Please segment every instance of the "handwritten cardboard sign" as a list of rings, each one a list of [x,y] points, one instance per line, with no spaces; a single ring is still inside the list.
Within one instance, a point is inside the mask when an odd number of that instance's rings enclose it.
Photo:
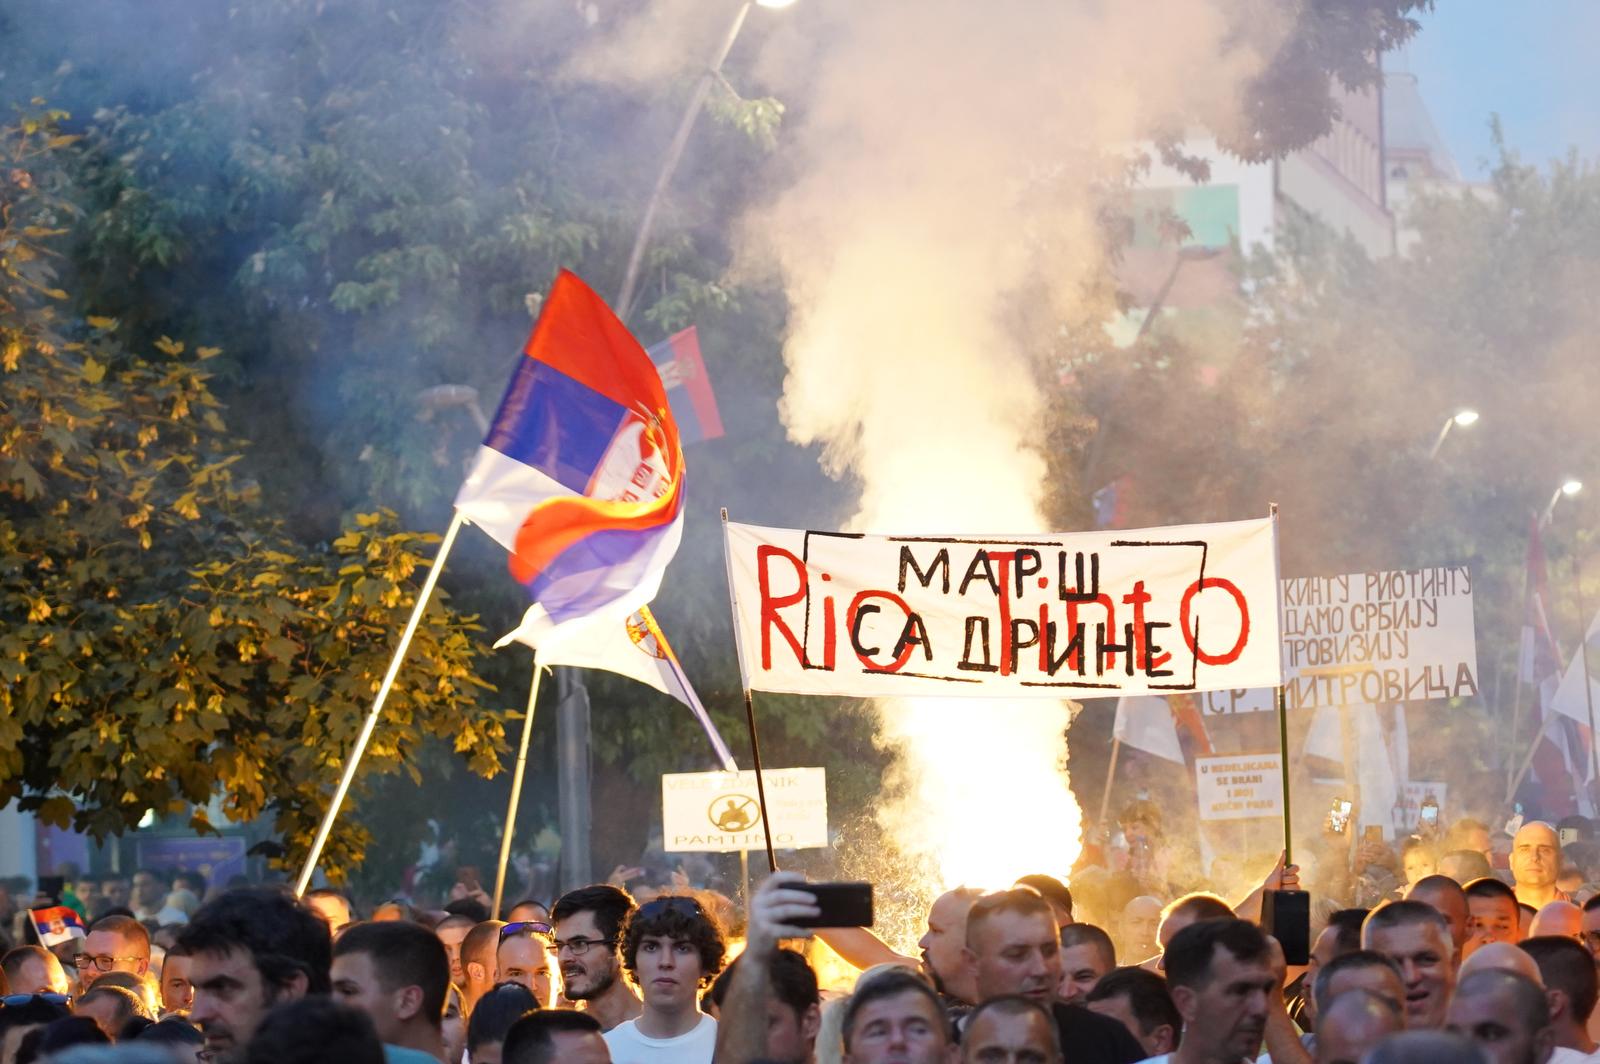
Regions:
[[[1262,817],[1278,817],[1282,815],[1282,781],[1279,755],[1274,753],[1236,756],[1197,758],[1195,762],[1199,818],[1206,821],[1221,821]]]

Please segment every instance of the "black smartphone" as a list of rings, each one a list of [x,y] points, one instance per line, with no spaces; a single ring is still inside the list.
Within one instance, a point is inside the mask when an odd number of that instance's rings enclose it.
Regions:
[[[1309,962],[1310,938],[1310,922],[1309,893],[1302,891],[1286,891],[1271,890],[1264,892],[1261,925],[1262,931],[1276,938],[1283,951],[1286,964],[1292,966],[1305,965]]]
[[[813,927],[870,927],[873,923],[873,888],[870,882],[825,882],[794,885],[791,889],[812,892],[816,897],[820,913],[816,918],[792,921],[798,926]]]
[[[65,877],[60,875],[43,875],[38,877],[37,889],[39,894],[47,897],[52,905],[61,905],[61,896],[65,887]]]

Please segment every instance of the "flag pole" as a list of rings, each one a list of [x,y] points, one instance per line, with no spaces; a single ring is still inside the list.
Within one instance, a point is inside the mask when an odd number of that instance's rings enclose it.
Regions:
[[[497,921],[500,917],[504,886],[525,770],[528,750],[542,674],[548,668],[542,664],[542,652],[536,648],[529,696],[513,776],[512,786],[499,856],[490,919]]]
[[[731,551],[728,545],[728,510],[724,507],[721,511],[724,539],[724,550],[736,651],[739,661],[747,726],[751,742],[752,758],[768,863],[770,873],[778,870],[764,789],[764,780],[757,728],[753,704],[753,695],[746,671],[740,632],[736,585],[732,566]]]
[[[1109,841],[1110,831],[1106,821],[1113,781],[1118,764],[1122,742],[1120,738],[1114,736],[1113,744],[1101,801],[1097,830],[1103,834]]]
[[[1290,767],[1285,684],[1281,678],[1275,698],[1279,730],[1282,808],[1285,867],[1293,864],[1292,843]],[[1273,522],[1274,560],[1274,589],[1277,594],[1277,607],[1280,633],[1283,628],[1283,616],[1281,568],[1277,543],[1277,523],[1279,506],[1274,502],[1269,504],[1269,515]]]
[[[1592,770],[1596,779],[1600,779],[1600,744],[1596,741],[1593,695],[1590,677],[1587,649],[1589,631],[1587,627],[1582,627],[1579,634],[1578,652],[1580,657],[1588,718]],[[1579,553],[1575,548],[1573,556],[1575,591],[1580,626],[1584,625],[1584,619],[1588,616],[1583,595],[1581,560]]]
[[[346,759],[342,777],[309,851],[295,888],[296,897],[303,895],[307,889],[365,750],[370,740],[413,637],[437,583],[464,520],[459,510],[455,511],[395,651],[355,745]]]
[[[1519,637],[1519,648],[1514,661],[1513,712],[1511,730],[1508,740],[1508,748],[1514,751],[1520,724],[1523,698],[1522,665],[1523,654]],[[1508,761],[1508,773],[1507,802],[1511,799],[1525,774],[1532,757],[1532,750],[1537,749],[1542,733],[1542,729],[1535,734],[1533,746],[1521,769],[1513,779]],[[1524,582],[1519,607],[1522,615],[1518,633],[1528,622],[1528,599],[1531,587],[1531,574],[1529,565],[1525,560],[1524,571]],[[1530,536],[1537,534],[1537,524]]]

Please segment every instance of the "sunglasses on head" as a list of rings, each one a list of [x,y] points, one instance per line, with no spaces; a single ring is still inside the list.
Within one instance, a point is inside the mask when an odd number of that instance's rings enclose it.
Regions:
[[[518,921],[509,923],[500,929],[499,940],[503,941],[509,937],[525,934],[548,936],[553,933],[552,927],[547,923],[540,921]]]
[[[41,1001],[51,1004],[70,1006],[72,999],[70,995],[51,993],[35,993],[33,994],[19,994],[0,997],[0,1005],[9,1008],[22,1007],[37,1001]]]
[[[699,903],[694,898],[683,896],[668,896],[656,899],[641,906],[637,912],[638,918],[648,919],[663,913],[673,913],[687,916],[704,917],[704,911]]]

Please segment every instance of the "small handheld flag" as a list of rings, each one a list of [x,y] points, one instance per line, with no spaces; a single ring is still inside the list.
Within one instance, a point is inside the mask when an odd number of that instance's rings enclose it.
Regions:
[[[42,944],[48,948],[87,936],[81,919],[75,911],[65,905],[29,911],[29,917]]]
[[[455,501],[457,511],[511,551],[510,570],[535,600],[519,630],[524,641],[536,644],[553,626],[602,613],[624,615],[651,600],[682,535],[684,466],[677,427],[663,385],[647,354],[602,300],[576,276],[564,270],[557,278],[473,466]]]
[[[686,445],[724,436],[724,430],[715,396],[701,353],[696,326],[689,326],[647,349],[647,354],[658,369],[680,431],[681,442]]]

